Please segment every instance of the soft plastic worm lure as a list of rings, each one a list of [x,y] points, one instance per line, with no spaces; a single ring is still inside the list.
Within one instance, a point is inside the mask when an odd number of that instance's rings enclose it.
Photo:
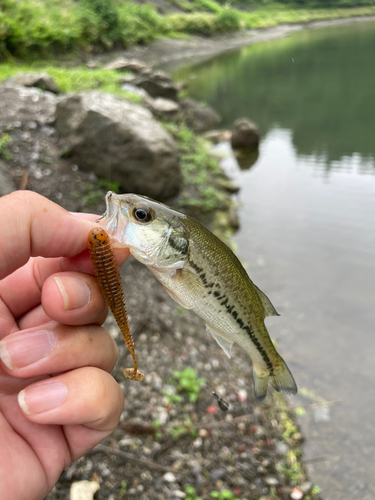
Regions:
[[[137,367],[137,362],[135,354],[134,342],[131,334],[127,316],[121,278],[107,232],[102,227],[97,227],[90,230],[88,240],[88,246],[95,274],[102,293],[119,327],[126,344],[132,356],[134,364],[134,368],[128,368],[123,371],[124,376],[132,380],[139,381],[144,380],[144,375]]]

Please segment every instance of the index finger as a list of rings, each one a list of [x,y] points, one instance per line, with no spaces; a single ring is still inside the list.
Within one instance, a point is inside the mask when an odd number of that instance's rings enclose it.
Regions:
[[[26,263],[31,256],[56,257],[73,257],[84,251],[87,247],[87,233],[94,223],[74,216],[58,205],[33,192],[27,191],[17,191],[0,199],[0,232],[1,236],[0,241],[0,280]]]

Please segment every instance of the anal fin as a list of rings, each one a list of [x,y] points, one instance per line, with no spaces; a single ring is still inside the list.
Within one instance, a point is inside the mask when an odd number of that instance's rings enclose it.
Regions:
[[[212,336],[230,359],[231,356],[231,350],[233,343],[233,342],[228,340],[223,336],[214,330],[206,324],[207,331],[211,331],[210,332]]]

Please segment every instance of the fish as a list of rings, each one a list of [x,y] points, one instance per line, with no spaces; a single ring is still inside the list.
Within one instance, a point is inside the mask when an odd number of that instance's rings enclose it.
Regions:
[[[263,401],[267,394],[269,381],[276,391],[291,394],[297,394],[297,386],[288,367],[276,350],[264,323],[266,317],[279,315],[269,299],[251,280],[233,251],[203,225],[194,219],[150,198],[132,193],[119,195],[109,191],[106,196],[106,211],[99,223],[109,234],[113,247],[127,247],[132,255],[149,269],[176,303],[187,309],[191,310],[204,321],[212,336],[230,358],[233,342],[243,348],[252,360],[254,393],[257,401]]]

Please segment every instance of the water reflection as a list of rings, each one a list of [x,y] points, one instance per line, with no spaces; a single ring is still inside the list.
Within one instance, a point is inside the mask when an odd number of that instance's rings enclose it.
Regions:
[[[356,153],[360,154],[364,161],[358,169],[359,173],[369,173],[374,171],[375,146],[374,133],[375,99],[375,67],[373,63],[375,44],[375,24],[370,22],[359,25],[342,26],[325,29],[303,31],[287,38],[246,47],[234,53],[226,53],[206,63],[178,70],[175,75],[187,82],[189,94],[212,105],[224,118],[223,127],[229,127],[237,117],[247,116],[259,125],[263,137],[275,128],[292,130],[292,142],[297,155],[303,158],[318,158],[318,164],[324,164],[322,172],[344,168],[351,162],[356,169]],[[194,73],[195,79],[187,78],[190,72]]]

